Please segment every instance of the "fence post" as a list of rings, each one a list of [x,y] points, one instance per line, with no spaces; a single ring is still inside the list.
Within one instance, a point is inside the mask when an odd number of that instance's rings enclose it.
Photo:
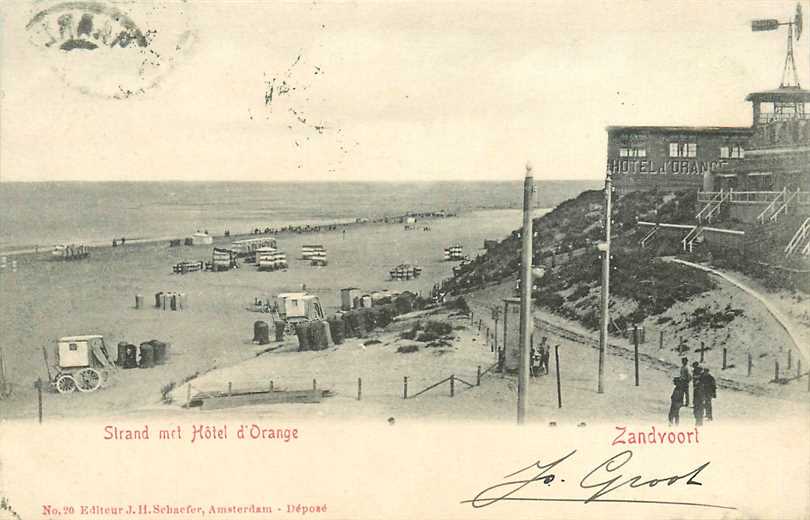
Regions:
[[[727,366],[727,348],[725,347],[723,348],[722,365],[722,370],[726,370]]]
[[[357,401],[361,400],[362,392],[362,380],[359,376],[357,382]]]
[[[659,333],[659,350],[663,349],[664,339],[664,332],[662,329]]]
[[[801,358],[798,358],[797,361],[797,378],[801,377]]]
[[[792,365],[792,349],[789,349],[787,353],[787,368],[788,370],[791,369]]]
[[[555,345],[555,352],[556,374],[557,393],[558,401],[558,408],[562,408],[561,391],[560,369],[559,354],[559,345]]]
[[[39,377],[34,386],[37,388],[38,402],[38,422],[41,424],[43,420],[43,407],[42,384],[42,379]]]
[[[6,372],[4,360],[3,355],[3,350],[0,346],[0,397],[4,397],[6,394]]]
[[[477,381],[476,386],[480,386],[481,380],[481,367],[479,364],[477,367]]]
[[[269,391],[272,392],[274,391],[274,382],[271,378],[269,385]]]
[[[747,369],[747,375],[750,376],[751,376],[752,368],[752,355],[749,351],[747,357],[748,358]]]
[[[774,381],[777,382],[779,381],[779,364],[778,360],[775,360],[775,376]]]
[[[232,382],[228,382],[228,386],[227,395],[230,397],[232,393]]]
[[[403,381],[403,399],[407,399],[408,397],[408,376],[404,376]]]
[[[700,362],[703,363],[704,361],[704,357],[705,349],[703,345],[701,345],[700,354]]]
[[[454,397],[454,382],[455,378],[454,375],[451,375],[450,378],[450,397]]]
[[[639,354],[638,350],[639,342],[639,336],[638,329],[637,325],[634,325],[633,335],[634,343],[634,362],[635,382],[635,386],[639,386],[639,360],[638,358]]]
[[[315,378],[313,378],[312,383],[312,387],[313,391],[317,390],[317,383]]]
[[[190,407],[191,393],[191,386],[190,382],[188,383],[187,384],[187,390],[186,394],[187,399],[186,402],[186,406],[187,408]]]

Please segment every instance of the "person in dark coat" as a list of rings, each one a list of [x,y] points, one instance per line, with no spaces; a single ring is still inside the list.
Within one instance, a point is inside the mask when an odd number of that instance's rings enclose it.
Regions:
[[[682,387],[684,400],[683,405],[689,407],[689,382],[691,378],[688,366],[688,360],[685,356],[681,360],[682,364],[680,370],[679,381]]]
[[[675,377],[673,380],[674,387],[671,396],[671,404],[668,417],[669,423],[670,426],[679,424],[679,408],[683,405],[684,393],[684,388],[680,377]]]
[[[716,397],[716,382],[714,377],[709,372],[709,368],[703,368],[701,376],[701,386],[703,395],[705,418],[709,421],[713,421],[712,403],[712,399]]]
[[[549,375],[549,367],[550,349],[549,345],[544,342],[540,348],[540,355],[541,359],[540,362],[542,371],[545,375]]]
[[[693,373],[693,409],[695,420],[695,426],[702,426],[704,415],[704,393],[701,379],[702,369],[698,366],[694,366]]]

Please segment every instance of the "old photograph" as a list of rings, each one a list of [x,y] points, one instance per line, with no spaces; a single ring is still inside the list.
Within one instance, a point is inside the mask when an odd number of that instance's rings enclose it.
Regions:
[[[100,490],[101,468],[115,473],[112,451],[136,446],[138,472],[181,462],[151,446],[175,442],[202,450],[197,460],[213,472],[177,469],[193,481],[215,473],[213,453],[224,457],[231,472],[254,471],[235,439],[292,449],[300,437],[317,438],[317,452],[363,464],[381,450],[373,442],[345,448],[324,431],[434,429],[463,439],[398,445],[420,462],[405,472],[426,476],[431,459],[494,451],[471,451],[475,440],[547,431],[552,454],[503,441],[542,471],[530,483],[593,441],[619,451],[653,449],[682,460],[684,453],[714,453],[703,444],[770,438],[780,455],[765,456],[768,442],[724,465],[722,483],[739,471],[756,471],[761,459],[781,467],[789,499],[735,489],[732,504],[715,485],[663,500],[664,489],[713,467],[696,458],[624,503],[648,501],[628,512],[612,509],[604,489],[573,498],[541,499],[586,502],[589,516],[627,518],[756,518],[771,500],[781,502],[780,518],[810,518],[810,3],[792,1],[301,2],[11,0],[0,6],[0,518],[580,518],[575,508],[538,509],[467,475],[468,493],[434,509],[427,487],[413,498],[423,502],[406,511],[263,501],[270,499],[242,492],[257,505],[183,505],[166,487],[134,504],[134,490]],[[68,479],[78,494],[73,503],[51,485],[82,451],[87,464]],[[342,497],[366,501],[362,491],[329,488]],[[402,491],[399,481],[367,477],[385,489]]]

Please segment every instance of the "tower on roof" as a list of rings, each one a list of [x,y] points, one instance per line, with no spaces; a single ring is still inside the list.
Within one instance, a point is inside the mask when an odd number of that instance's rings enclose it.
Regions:
[[[751,24],[752,31],[756,32],[777,30],[781,26],[788,26],[787,43],[787,50],[782,73],[782,79],[780,83],[780,88],[800,88],[793,49],[794,38],[797,42],[801,37],[803,26],[803,20],[801,4],[797,3],[795,14],[785,22],[775,19],[763,19],[753,20]]]

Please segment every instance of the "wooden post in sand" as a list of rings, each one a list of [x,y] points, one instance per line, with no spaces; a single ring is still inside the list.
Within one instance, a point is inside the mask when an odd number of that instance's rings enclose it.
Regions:
[[[727,348],[725,347],[723,348],[722,365],[722,370],[726,370],[727,366]]]
[[[357,389],[357,399],[358,401],[361,400],[362,392],[362,379],[358,377],[357,384],[358,384]]]
[[[797,378],[801,377],[801,358],[798,358],[797,361]]]
[[[34,385],[37,390],[38,402],[38,422],[41,424],[43,420],[43,407],[42,384],[42,379],[38,378]]]
[[[634,349],[634,368],[635,382],[635,386],[639,386],[639,333],[638,326],[634,325],[633,333]]]
[[[6,370],[4,360],[2,347],[0,347],[0,398],[5,397],[7,388],[6,377]]]
[[[228,386],[227,395],[230,397],[232,394],[232,382],[228,382]]]
[[[481,378],[481,367],[479,364],[477,368],[477,373],[476,386],[480,386]]]
[[[555,353],[556,375],[556,380],[558,403],[558,408],[562,408],[561,391],[560,365],[559,356],[559,345],[555,345]]]
[[[272,380],[270,380],[269,387],[269,391],[272,392],[274,391],[274,381]]]
[[[187,408],[190,407],[191,395],[191,384],[189,383],[187,383],[187,390],[186,395],[187,393],[186,406]]]
[[[659,350],[663,349],[664,339],[664,332],[662,329],[659,333]]]
[[[452,375],[450,377],[450,397],[454,397],[454,385],[455,377],[456,376]]]
[[[403,399],[407,399],[408,397],[408,376],[404,376],[403,381]]]
[[[775,360],[775,375],[774,382],[778,382],[779,380],[779,364],[778,360]]]
[[[787,353],[787,368],[788,370],[792,368],[792,349],[789,349]]]
[[[748,361],[747,366],[747,375],[751,377],[752,367],[752,354],[748,351],[747,357]]]
[[[313,391],[317,390],[317,382],[315,378],[313,378],[312,383],[312,387]]]

